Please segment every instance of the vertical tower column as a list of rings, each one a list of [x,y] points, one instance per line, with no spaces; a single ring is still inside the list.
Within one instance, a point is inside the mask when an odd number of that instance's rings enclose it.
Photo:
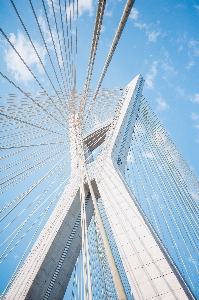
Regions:
[[[193,299],[192,295],[177,270],[172,266],[172,262],[156,234],[138,205],[134,196],[131,192],[126,183],[124,174],[126,161],[134,126],[139,109],[140,100],[142,96],[143,80],[142,76],[138,75],[127,87],[125,93],[125,98],[117,117],[116,117],[108,134],[101,153],[94,164],[88,167],[92,169],[90,173],[93,174],[106,212],[106,217],[109,223],[128,279],[135,299],[180,299]],[[119,259],[115,256],[116,265],[119,264]]]

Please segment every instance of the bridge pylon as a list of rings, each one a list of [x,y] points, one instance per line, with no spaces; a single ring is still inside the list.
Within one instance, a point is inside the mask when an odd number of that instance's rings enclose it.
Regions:
[[[118,299],[170,299],[193,299],[190,292],[161,242],[140,208],[135,197],[130,190],[125,180],[124,172],[131,139],[139,109],[144,81],[142,76],[138,75],[127,85],[120,103],[112,120],[80,137],[85,150],[86,174],[82,181],[78,157],[77,142],[78,136],[74,125],[76,121],[75,117],[70,121],[71,161],[71,178],[53,212],[39,236],[33,248],[19,271],[17,276],[6,296],[6,299],[30,299],[34,300],[45,299],[63,299],[64,294],[82,246],[81,213],[81,193],[82,183],[85,196],[86,218],[87,228],[94,214],[100,229],[106,257],[110,268]],[[102,147],[97,157],[93,157],[92,153],[98,147]],[[93,277],[91,273],[91,291]]]

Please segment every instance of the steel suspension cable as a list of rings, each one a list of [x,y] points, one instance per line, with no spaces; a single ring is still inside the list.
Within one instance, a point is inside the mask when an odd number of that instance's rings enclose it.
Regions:
[[[27,95],[27,93],[26,93],[18,86],[5,75],[1,72],[0,73],[2,76],[3,77],[10,83],[14,86],[21,92],[26,96],[28,96],[29,99],[40,108],[49,115],[56,121],[60,124],[65,127],[65,125],[63,124],[55,117],[49,112],[40,104],[32,98]],[[20,120],[16,119],[19,121],[23,122],[24,123],[28,123],[25,121]],[[15,118],[10,116],[9,118],[13,119]],[[37,127],[39,126],[36,125],[32,125]],[[44,88],[43,90],[46,92]],[[1,112],[0,114],[3,115]],[[31,69],[30,72],[32,72]],[[15,47],[14,49],[16,50]],[[6,114],[5,116],[7,117]],[[1,28],[0,30],[1,32]],[[47,130],[46,128],[45,130]]]
[[[105,75],[109,66],[111,60],[120,38],[126,23],[131,10],[134,3],[134,0],[127,0],[122,16],[119,24],[114,38],[108,55],[102,72],[98,83],[96,88],[94,96],[89,109],[87,112],[85,121],[86,122],[88,118],[88,115],[94,102],[96,98],[100,88]],[[85,123],[84,122],[84,127],[85,125]]]
[[[89,90],[92,73],[94,65],[95,58],[100,34],[102,22],[104,14],[106,0],[98,0],[98,5],[95,23],[94,28],[93,36],[91,46],[90,54],[87,71],[86,78],[83,91],[79,109],[80,116],[83,114],[85,106],[85,102],[87,97],[88,90]]]
[[[32,0],[29,0],[33,13],[39,29],[41,36],[45,46],[46,50],[48,54],[48,56],[50,60],[51,65],[52,67],[57,81],[60,89],[63,95],[63,92],[59,81],[58,76],[55,69],[52,59],[50,55],[49,48],[48,50],[47,44],[45,40],[44,36],[42,32],[41,27],[38,20],[34,7],[32,3]],[[62,104],[63,106],[63,103]]]
[[[14,0],[10,0],[11,3],[21,23],[26,33],[33,48],[46,74],[48,79],[50,82],[53,88],[57,95],[58,95],[53,83],[48,74],[44,65],[32,40],[29,33],[28,32],[22,19],[13,1]],[[35,79],[43,90],[46,92],[42,86],[33,74],[31,70],[28,67],[28,69],[34,77]],[[54,105],[59,112],[62,116],[64,119],[64,116],[60,110],[56,105],[53,101],[53,103]],[[21,59],[21,56],[15,51],[19,56]],[[25,63],[23,59],[23,63]],[[26,66],[27,68],[27,65],[25,64]],[[13,49],[15,50],[14,47]],[[11,46],[11,43],[10,44]],[[59,99],[59,96],[58,97]]]

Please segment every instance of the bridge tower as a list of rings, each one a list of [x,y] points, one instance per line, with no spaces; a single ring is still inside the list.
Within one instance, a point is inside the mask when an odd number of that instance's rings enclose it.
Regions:
[[[6,300],[17,299],[30,299],[34,300],[45,299],[63,299],[64,294],[82,246],[81,211],[82,194],[85,200],[86,216],[85,222],[88,227],[94,214],[97,221],[104,247],[104,251],[108,262],[118,299],[195,299],[178,271],[152,226],[144,215],[126,182],[124,174],[128,151],[134,127],[139,110],[144,81],[142,76],[138,75],[128,84],[112,121],[102,124],[99,128],[95,128],[83,136],[78,136],[75,117],[71,118],[70,125],[70,142],[72,171],[70,180],[62,196],[24,263],[6,296]],[[86,176],[81,177],[78,148],[79,138],[86,153],[85,158]],[[98,147],[102,148],[96,158],[92,157],[92,151]],[[91,289],[93,280],[91,275]]]

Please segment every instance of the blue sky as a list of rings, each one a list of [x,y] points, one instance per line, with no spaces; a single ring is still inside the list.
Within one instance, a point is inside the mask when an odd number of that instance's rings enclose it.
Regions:
[[[144,76],[145,80],[144,96],[157,114],[163,124],[170,134],[173,140],[197,177],[199,177],[199,66],[199,1],[155,1],[151,2],[140,0],[135,3],[105,78],[102,86],[112,89],[119,85],[125,86],[133,77],[140,73]],[[76,59],[77,71],[77,89],[82,91],[85,78],[96,11],[96,1],[89,0],[85,1],[80,2],[80,16],[78,22],[78,54]],[[29,64],[35,71],[42,81],[46,80],[45,75],[34,53],[30,49],[27,37],[9,1],[1,1],[0,7],[1,21],[1,27],[21,51],[24,58],[29,60]],[[95,88],[112,41],[124,7],[125,1],[107,1],[104,19],[91,83],[91,87]],[[31,76],[23,65],[22,69],[17,59],[13,59],[11,51],[1,34],[1,69],[27,91],[35,91],[39,90]],[[34,41],[42,59],[47,63],[47,55],[41,40],[33,15],[27,1],[15,1],[17,7]],[[1,79],[1,94],[16,92],[11,86]],[[41,9],[40,1],[36,1],[34,5],[41,24],[44,19],[44,14]],[[43,30],[47,26],[43,21]]]
[[[126,86],[138,73],[142,74],[145,80],[144,95],[166,129],[177,147],[199,180],[199,1],[183,1],[171,0],[167,1],[155,0],[151,1],[137,0],[134,5],[102,85],[102,87],[113,89],[117,86]],[[47,91],[51,94],[52,88],[20,22],[9,0],[1,0],[0,5],[0,26]],[[82,93],[85,79],[96,12],[97,1],[87,0],[79,0],[79,18],[77,22],[78,30],[78,52],[75,58],[77,71],[77,90]],[[91,88],[95,89],[125,5],[125,1],[108,0],[106,6],[91,84]],[[1,71],[11,80],[17,84],[23,91],[35,94],[41,89],[27,69],[13,51],[1,31],[0,36],[0,53],[1,57],[0,64]],[[29,3],[25,0],[14,0],[15,4],[42,60],[46,69],[55,83],[56,81],[49,60]],[[41,1],[34,1],[34,8],[54,62],[56,60],[53,50]],[[15,93],[22,96],[13,86],[0,76],[0,94],[3,100],[6,94]],[[45,1],[54,35],[55,29],[50,1]],[[55,40],[59,58],[58,39]],[[56,10],[58,10],[58,1],[54,1]],[[71,30],[74,37],[75,26]]]

